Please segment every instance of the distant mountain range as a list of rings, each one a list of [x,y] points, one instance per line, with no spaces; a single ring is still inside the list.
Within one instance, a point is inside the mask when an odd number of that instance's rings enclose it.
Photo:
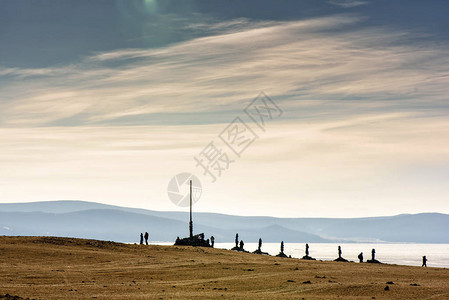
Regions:
[[[212,213],[194,213],[194,233],[204,232],[207,237],[214,235],[216,242],[233,242],[236,232],[246,242],[257,242],[260,237],[265,242],[307,242],[311,243],[330,242],[382,242],[449,243],[449,215],[436,213],[408,214],[386,217],[354,218],[288,218],[236,216]],[[47,201],[45,202],[17,203],[0,203],[0,235],[32,235],[41,236],[45,235],[88,238],[126,242],[138,242],[140,232],[149,231],[151,241],[167,241],[172,242],[178,237],[188,236],[188,213],[156,211],[115,206],[83,201]]]

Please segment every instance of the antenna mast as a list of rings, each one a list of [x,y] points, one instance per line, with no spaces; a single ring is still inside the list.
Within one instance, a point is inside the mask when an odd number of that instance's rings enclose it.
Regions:
[[[193,237],[193,229],[192,212],[192,180],[190,180],[190,220],[189,225],[190,239],[194,238]]]

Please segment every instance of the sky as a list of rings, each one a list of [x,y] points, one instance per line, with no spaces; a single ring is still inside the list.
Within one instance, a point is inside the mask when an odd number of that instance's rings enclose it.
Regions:
[[[43,1],[3,0],[0,4],[0,203],[58,200],[81,200],[164,211],[186,211],[169,200],[167,190],[170,180],[179,173],[192,173],[201,182],[202,192],[193,210],[241,215],[265,215],[281,217],[364,217],[426,212],[449,213],[449,54],[449,1],[349,0],[219,1],[215,0]]]

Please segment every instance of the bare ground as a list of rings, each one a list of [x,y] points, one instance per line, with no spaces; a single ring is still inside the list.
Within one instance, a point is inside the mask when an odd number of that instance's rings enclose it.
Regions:
[[[0,299],[6,295],[31,299],[169,299],[173,298],[194,299],[232,298],[239,299],[434,299],[449,299],[449,269],[437,268],[423,268],[407,266],[366,264],[337,262],[306,261],[298,259],[280,258],[218,249],[166,246],[150,246],[132,245],[101,241],[51,237],[2,237],[0,239]]]

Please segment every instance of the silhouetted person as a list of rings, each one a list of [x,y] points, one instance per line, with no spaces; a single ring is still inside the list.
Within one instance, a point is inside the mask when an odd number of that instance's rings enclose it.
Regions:
[[[423,267],[427,267],[427,260],[426,256],[423,256],[422,261],[423,261],[422,266]]]
[[[235,247],[238,248],[239,244],[239,237],[238,233],[236,233],[235,240]]]
[[[147,233],[146,231],[144,236],[146,245],[148,245],[148,240],[149,236],[148,231]]]
[[[243,240],[241,240],[240,243],[240,250],[243,250],[244,244]]]
[[[359,262],[362,263],[363,261],[363,252],[361,252],[358,256]]]
[[[143,245],[143,241],[144,237],[143,239],[143,233],[140,233],[140,245]]]
[[[261,251],[262,241],[261,237],[260,239],[259,237],[258,247],[258,251]]]
[[[338,246],[338,255],[340,259],[342,254],[341,246]]]
[[[310,245],[306,244],[306,246],[305,250],[306,248],[305,252],[306,256],[309,256],[309,246]]]
[[[281,253],[284,253],[284,243],[282,240],[281,243],[280,249]]]
[[[202,240],[204,240],[204,233],[200,233],[202,234],[199,234],[199,238]]]
[[[372,261],[375,261],[375,252],[376,254],[374,247],[371,252],[372,256]]]
[[[214,236],[211,236],[210,239],[211,243],[211,247],[214,247],[214,240],[215,240]]]

